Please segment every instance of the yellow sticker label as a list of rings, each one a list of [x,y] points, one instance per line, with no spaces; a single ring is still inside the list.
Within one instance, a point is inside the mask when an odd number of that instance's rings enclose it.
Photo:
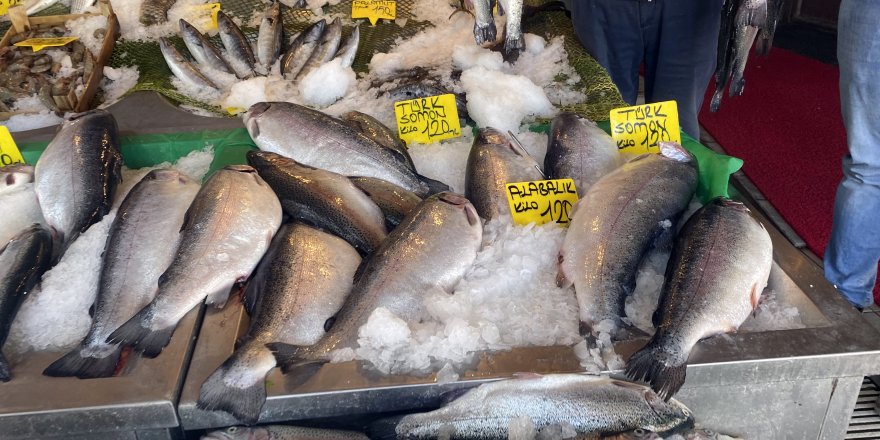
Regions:
[[[7,127],[5,126],[0,126],[0,166],[4,166],[19,163],[24,163],[24,160]]]
[[[233,115],[233,116],[242,113],[243,113],[248,110],[247,109],[238,107],[228,107],[224,109],[226,110],[228,114]]]
[[[523,225],[534,223],[539,225],[551,222],[567,226],[570,222],[573,208],[578,199],[578,194],[573,179],[561,179],[511,183],[506,185],[506,194],[513,219],[516,224]]]
[[[462,131],[456,105],[455,95],[451,94],[442,95],[395,102],[395,112],[399,136],[406,143],[414,142],[426,144],[460,136]]]
[[[8,9],[13,6],[15,6],[22,3],[24,1],[22,0],[0,0],[0,16],[6,15],[8,13]]]
[[[34,53],[48,47],[53,47],[64,46],[78,39],[78,37],[60,37],[56,38],[33,38],[24,40],[13,45],[20,47],[31,47]]]
[[[663,101],[665,102],[654,103],[614,109],[610,113],[610,120],[611,134],[621,153],[641,154],[646,153],[659,153],[659,143],[663,141],[669,141],[681,143],[681,138],[677,106],[676,101]]]
[[[392,0],[352,0],[352,19],[366,18],[370,21],[371,25],[375,25],[379,19],[385,19],[392,20],[396,19],[396,1]]]
[[[192,17],[191,24],[198,29],[204,32],[218,28],[218,14],[221,9],[221,3],[207,3],[203,4],[190,6],[196,17]]]

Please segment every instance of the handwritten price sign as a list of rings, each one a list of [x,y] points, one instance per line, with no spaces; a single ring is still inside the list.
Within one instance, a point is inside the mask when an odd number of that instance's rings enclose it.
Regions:
[[[399,136],[404,142],[429,143],[460,136],[461,128],[454,96],[453,94],[442,95],[395,102],[395,112]]]
[[[392,0],[354,0],[352,3],[352,19],[366,18],[370,21],[371,25],[375,25],[379,19],[395,20],[396,16],[396,1]]]
[[[521,225],[526,225],[530,223],[542,224],[550,222],[566,225],[570,223],[573,207],[578,200],[577,191],[573,179],[547,180],[506,184],[506,193],[514,223]]]
[[[10,7],[15,6],[21,3],[24,0],[0,0],[0,16],[6,15]]]
[[[659,153],[659,142],[664,141],[681,142],[677,105],[675,101],[667,101],[658,103],[647,104],[611,110],[610,115],[611,134],[621,152],[638,154],[649,153]]]
[[[4,166],[19,163],[24,163],[24,160],[7,127],[5,126],[0,126],[0,166]]]

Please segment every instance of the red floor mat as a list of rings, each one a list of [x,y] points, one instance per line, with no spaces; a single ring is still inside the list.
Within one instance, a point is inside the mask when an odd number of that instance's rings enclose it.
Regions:
[[[839,73],[838,68],[775,47],[768,58],[751,56],[745,73],[746,83],[744,95],[733,98],[725,97],[718,113],[709,113],[708,108],[714,83],[707,94],[699,121],[727,152],[744,160],[744,172],[816,254],[822,256],[830,235],[835,190],[842,177],[840,160],[846,152],[845,133],[841,118],[838,83]],[[875,288],[875,297],[880,304],[880,289]]]

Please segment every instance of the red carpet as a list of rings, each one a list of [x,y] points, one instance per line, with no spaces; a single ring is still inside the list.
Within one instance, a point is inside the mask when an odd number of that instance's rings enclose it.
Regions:
[[[768,58],[755,57],[753,53],[745,72],[746,83],[744,95],[733,98],[725,97],[719,111],[713,114],[707,110],[715,84],[711,84],[699,119],[702,125],[728,153],[744,160],[744,172],[816,254],[822,257],[830,236],[834,196],[842,175],[840,160],[846,152],[845,133],[841,118],[838,83],[839,73],[838,68],[775,47]],[[880,289],[875,288],[875,297],[880,304]]]

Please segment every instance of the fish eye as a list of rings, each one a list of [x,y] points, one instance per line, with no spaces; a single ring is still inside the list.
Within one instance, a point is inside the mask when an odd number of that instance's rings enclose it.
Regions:
[[[233,434],[236,432],[237,432],[238,428],[236,427],[229,427],[227,431],[228,433]]]
[[[639,428],[635,430],[634,429],[634,434],[640,437],[644,436],[645,432],[647,432],[643,429]]]

